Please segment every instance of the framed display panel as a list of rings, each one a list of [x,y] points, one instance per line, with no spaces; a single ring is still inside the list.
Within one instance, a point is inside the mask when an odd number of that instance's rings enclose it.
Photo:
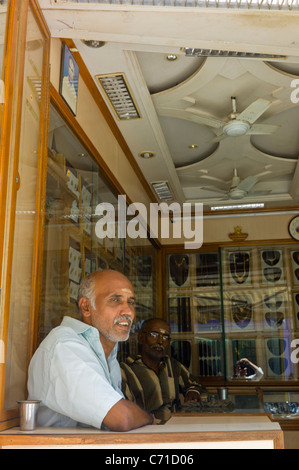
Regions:
[[[184,365],[187,369],[192,370],[192,340],[184,340],[176,339],[171,341],[170,348],[170,352],[172,356]]]
[[[195,333],[204,332],[218,332],[222,330],[222,316],[221,301],[220,296],[218,292],[214,292],[198,293],[197,291],[193,293],[193,308],[194,330]]]
[[[288,293],[286,287],[282,290],[273,290],[263,294],[263,303],[262,305],[263,309],[262,313],[263,317],[263,326],[264,330],[275,331],[280,331],[283,329],[291,328],[288,321],[288,314],[287,310],[288,302]]]
[[[296,250],[290,250],[291,265],[292,277],[292,282],[294,286],[299,286],[299,248]]]
[[[62,45],[61,58],[61,67],[60,76],[59,91],[62,97],[69,107],[75,116],[77,111],[78,91],[79,71],[79,67],[70,50],[64,42]]]
[[[299,330],[299,289],[298,291],[294,291],[292,294],[293,298],[293,302],[294,316],[295,320],[296,330]]]
[[[293,365],[291,361],[291,355],[290,340],[287,336],[285,337],[273,337],[265,339],[265,346],[267,365],[267,375],[274,378],[278,380],[288,380],[294,377],[293,372]]]
[[[204,338],[200,338],[196,337],[197,352],[198,368],[198,372],[199,376],[204,377],[213,377],[222,376],[223,372],[222,357],[223,357],[221,339]]]
[[[147,290],[152,288],[152,282],[154,265],[153,264],[153,259],[152,255],[148,254],[142,255],[136,255],[133,259],[135,273],[136,284],[135,282],[136,287]]]
[[[284,284],[285,282],[284,262],[283,251],[282,249],[269,249],[265,248],[267,249],[260,250],[261,273],[262,279],[262,283],[268,285],[275,285]]]
[[[191,280],[191,255],[187,254],[173,254],[169,255],[168,260],[168,286],[173,288],[184,287],[189,287]]]
[[[181,295],[181,294],[174,297],[168,297],[168,311],[171,333],[183,333],[192,332],[191,311],[191,299],[189,295]]]
[[[230,292],[225,295],[224,298],[227,299],[225,311],[225,331],[241,331],[245,332],[251,331],[255,329],[254,298],[252,294],[247,290],[243,290],[236,292]]]
[[[69,237],[69,247],[68,251],[69,255],[69,301],[72,303],[76,303],[78,295],[79,285],[82,278],[82,255],[80,242],[79,242],[71,237]]]
[[[195,255],[196,263],[195,267],[196,271],[196,287],[210,287],[219,285],[219,258],[218,253],[199,253]]]
[[[227,268],[225,274],[225,281],[232,286],[245,287],[251,285],[252,273],[251,250],[237,249],[239,250],[232,250],[227,252],[227,262],[226,264]]]

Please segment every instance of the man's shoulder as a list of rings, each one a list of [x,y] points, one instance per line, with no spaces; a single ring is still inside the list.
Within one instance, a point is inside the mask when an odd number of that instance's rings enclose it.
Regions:
[[[58,343],[80,340],[78,334],[72,326],[66,322],[65,323],[65,317],[61,324],[53,328],[43,340],[39,346],[43,348],[48,348],[53,346]]]
[[[130,356],[126,357],[124,361],[120,362],[120,366],[124,368],[126,368],[126,366],[131,366],[135,364],[135,363],[139,363],[142,362],[141,355],[128,355]]]

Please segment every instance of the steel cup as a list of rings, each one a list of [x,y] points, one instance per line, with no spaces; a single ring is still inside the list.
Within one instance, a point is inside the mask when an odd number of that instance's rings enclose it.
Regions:
[[[18,401],[20,418],[20,429],[23,431],[31,431],[35,429],[36,425],[36,418],[37,412],[40,402],[39,400],[21,400],[23,401]]]
[[[227,399],[228,395],[228,389],[224,387],[222,387],[217,389],[219,399],[224,401],[225,400]]]

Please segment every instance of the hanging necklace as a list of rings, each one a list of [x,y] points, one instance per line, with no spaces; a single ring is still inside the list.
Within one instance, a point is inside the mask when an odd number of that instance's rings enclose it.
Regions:
[[[266,264],[273,266],[279,262],[280,257],[280,253],[277,251],[264,251],[262,255],[263,258]]]
[[[244,282],[245,282],[246,278],[247,278],[248,274],[246,267],[246,263],[247,263],[249,259],[247,258],[245,253],[239,253],[238,255],[234,254],[233,255],[233,272],[236,282],[240,284]],[[240,268],[244,270],[243,271],[240,275],[240,271],[239,267],[242,267]],[[238,257],[242,259],[237,260]],[[242,255],[244,256],[239,256]]]

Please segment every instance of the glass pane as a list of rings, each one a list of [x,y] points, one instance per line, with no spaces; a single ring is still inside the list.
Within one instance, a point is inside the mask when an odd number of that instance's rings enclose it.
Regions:
[[[56,110],[50,107],[46,200],[44,254],[41,313],[40,320],[40,342],[52,328],[58,326],[65,315],[80,319],[77,306],[77,295],[81,279],[95,270],[114,269],[122,272],[129,277],[134,287],[136,296],[135,325],[128,343],[120,344],[120,358],[136,352],[135,329],[145,319],[155,315],[156,295],[156,265],[155,250],[147,239],[119,238],[118,223],[121,210],[118,196],[113,194],[103,175],[98,164],[63,120]],[[99,204],[106,204],[110,214],[109,218],[114,221],[110,226],[111,231],[108,233],[108,224],[103,225],[103,233],[101,237],[96,229],[98,223],[101,219],[96,210]]]
[[[238,247],[222,249],[223,283],[223,301],[227,372],[228,378],[250,380],[281,381],[298,380],[298,364],[292,359],[293,341],[297,336],[299,305],[297,301],[299,297],[297,273],[299,266],[299,250],[294,246],[282,246]],[[236,369],[237,362],[245,358],[253,364],[241,363],[242,371]],[[252,364],[262,369],[263,377],[257,377],[255,369]]]
[[[8,339],[5,393],[5,409],[16,407],[16,401],[25,398],[26,388],[28,324],[30,315],[33,244],[35,236],[35,216],[37,172],[39,148],[40,104],[41,97],[40,89],[43,66],[44,40],[30,8],[28,16],[25,58],[24,87],[22,101],[21,131],[19,161],[19,188],[17,194],[15,221],[11,293]]]
[[[204,377],[223,376],[222,365],[222,313],[219,278],[219,253],[206,253],[186,253],[170,254],[167,258],[168,288],[167,292],[168,300],[168,319],[170,324],[173,341],[171,351],[176,357],[180,357],[181,362],[187,365],[191,373]],[[188,348],[192,351],[187,354]]]

